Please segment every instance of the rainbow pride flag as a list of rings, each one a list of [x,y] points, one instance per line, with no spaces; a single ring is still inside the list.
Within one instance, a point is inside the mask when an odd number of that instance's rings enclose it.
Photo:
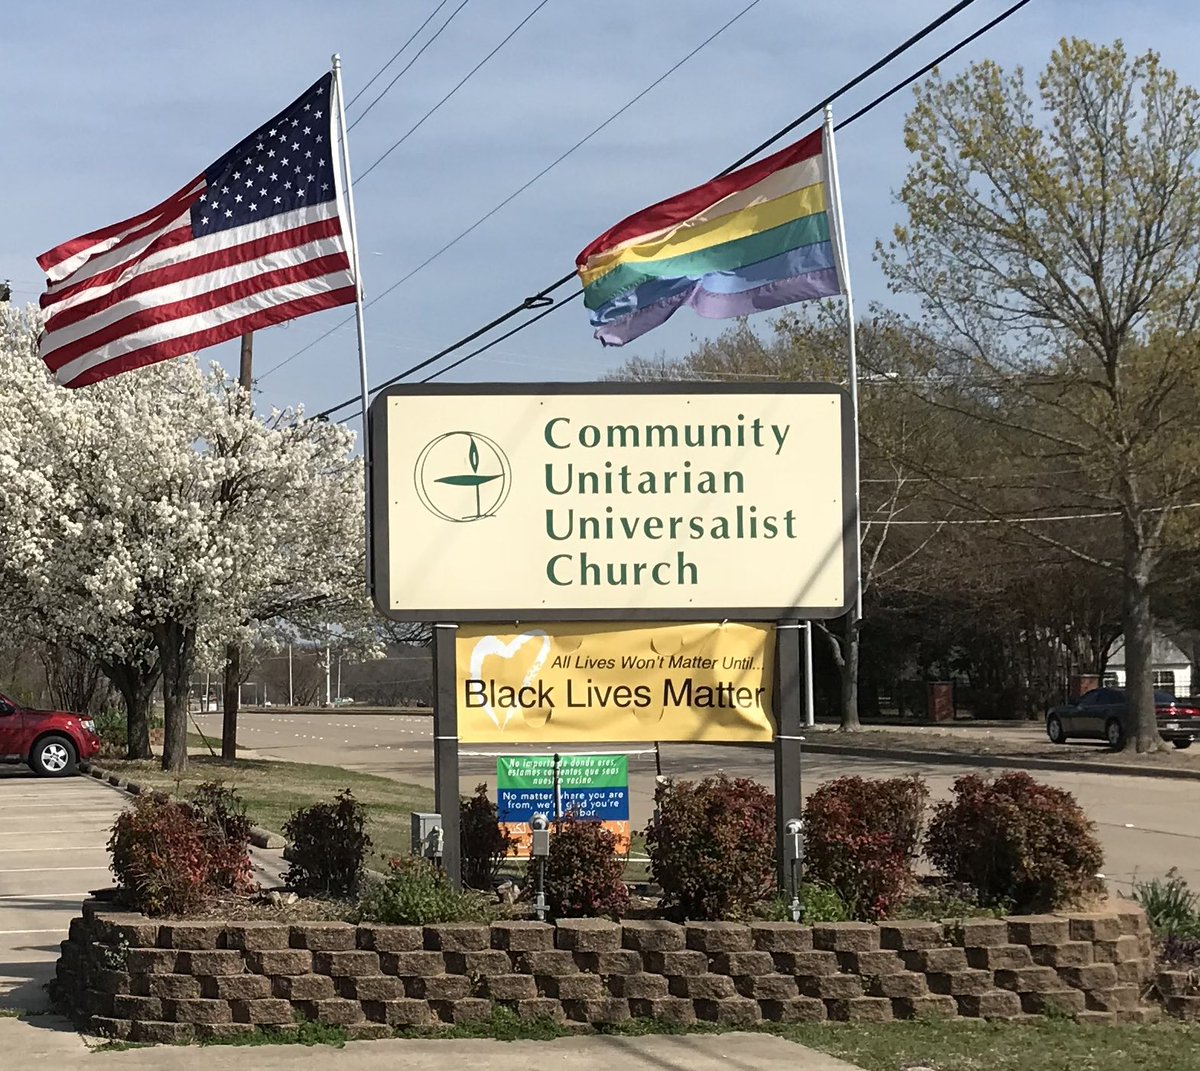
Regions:
[[[705,318],[728,318],[845,292],[844,281],[831,192],[829,157],[821,128],[800,141],[764,159],[633,214],[596,238],[575,260],[596,336],[605,345],[623,345],[666,321],[685,304]]]

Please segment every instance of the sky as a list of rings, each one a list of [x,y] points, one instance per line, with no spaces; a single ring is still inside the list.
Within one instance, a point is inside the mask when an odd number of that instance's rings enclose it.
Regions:
[[[14,301],[36,301],[43,284],[34,257],[62,241],[145,210],[182,185],[310,85],[340,52],[348,101],[353,98],[437,6],[436,0],[352,0],[338,5],[300,0],[208,0],[203,6],[166,0],[34,3],[7,4],[0,21],[0,63],[5,85],[0,180],[0,280],[11,279]],[[372,385],[405,370],[572,270],[578,250],[625,215],[708,179],[949,7],[951,0],[862,0],[823,5],[786,0],[761,1],[637,104],[477,229],[366,311],[367,357]],[[744,8],[750,0],[660,0],[601,8],[577,0],[550,0],[443,106],[369,174],[365,171],[536,7],[541,0],[468,0],[448,26],[349,134],[364,286],[368,302],[504,199]],[[1186,82],[1200,85],[1200,24],[1184,0],[1036,0],[945,65],[948,74],[985,57],[1035,73],[1061,36],[1124,40],[1132,53],[1155,48]],[[667,324],[623,348],[601,348],[578,301],[443,377],[458,382],[591,380],[613,370],[631,356],[680,356],[729,325],[681,311]],[[901,129],[912,91],[905,91],[839,133],[837,143],[855,304],[891,301],[872,250],[900,218],[894,196],[908,166]],[[255,334],[256,404],[262,408],[302,405],[312,414],[359,392],[355,331],[346,311],[337,308]],[[980,0],[834,106],[845,117],[1008,6],[1009,0]],[[450,0],[418,39],[349,109],[351,123],[463,0]],[[231,341],[201,353],[237,374],[239,346]]]

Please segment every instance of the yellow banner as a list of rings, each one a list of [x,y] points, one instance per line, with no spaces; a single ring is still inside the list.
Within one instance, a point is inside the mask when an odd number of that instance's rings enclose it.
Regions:
[[[459,740],[464,743],[725,742],[769,742],[773,737],[772,703],[773,627],[763,624],[680,624],[640,627],[618,624],[577,623],[530,626],[518,631],[497,631],[494,626],[461,625],[457,631],[456,654]]]

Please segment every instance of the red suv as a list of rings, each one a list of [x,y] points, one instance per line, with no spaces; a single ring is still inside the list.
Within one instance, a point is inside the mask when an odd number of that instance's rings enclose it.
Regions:
[[[24,708],[7,696],[0,694],[0,762],[26,762],[38,775],[54,777],[73,774],[80,760],[90,759],[99,751],[101,743],[93,720],[73,713],[60,711],[41,711]]]

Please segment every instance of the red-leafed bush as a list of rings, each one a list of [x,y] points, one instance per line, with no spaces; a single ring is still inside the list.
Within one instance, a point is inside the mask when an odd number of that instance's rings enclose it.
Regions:
[[[884,918],[899,902],[912,882],[928,791],[923,781],[917,777],[880,780],[846,777],[824,784],[807,798],[804,813],[805,878],[833,888],[861,921]]]
[[[209,895],[231,892],[240,896],[251,891],[253,884],[249,845],[249,822],[237,793],[212,781],[199,786],[188,802],[175,801],[163,794],[153,793],[137,797],[132,808],[116,818],[108,845],[113,869],[123,898],[128,905],[149,915],[185,914],[194,909]]]
[[[210,887],[210,866],[202,828],[187,805],[160,794],[148,794],[137,797],[132,808],[118,815],[107,846],[112,858],[111,865],[124,901],[132,908],[149,915],[184,914],[194,909],[202,902]]]
[[[1013,772],[989,781],[974,774],[961,777],[954,784],[954,799],[937,804],[925,842],[926,853],[933,864],[947,876],[976,888],[983,903],[1006,904],[1018,912],[1043,911],[1065,906],[1099,890],[1098,874],[1103,866],[1103,850],[1094,835],[1094,827],[1071,793],[1042,784],[1023,772]]]
[[[663,909],[684,918],[707,920],[746,916],[753,904],[771,896],[775,890],[775,807],[773,794],[750,779],[732,779],[723,774],[696,782],[663,780],[656,791],[656,812],[645,832],[652,877],[663,889]]]
[[[198,786],[189,798],[188,805],[195,819],[199,822],[210,868],[209,881],[215,888],[245,895],[254,887],[252,865],[249,852],[251,823],[246,814],[245,805],[234,789],[215,782],[205,782]]]
[[[623,880],[624,859],[616,854],[616,836],[599,823],[577,820],[568,816],[554,824],[550,841],[550,852],[545,861],[545,886],[547,905],[552,918],[607,916],[619,918],[628,907],[629,895]],[[538,860],[531,858],[527,875],[528,888],[535,888]]]

